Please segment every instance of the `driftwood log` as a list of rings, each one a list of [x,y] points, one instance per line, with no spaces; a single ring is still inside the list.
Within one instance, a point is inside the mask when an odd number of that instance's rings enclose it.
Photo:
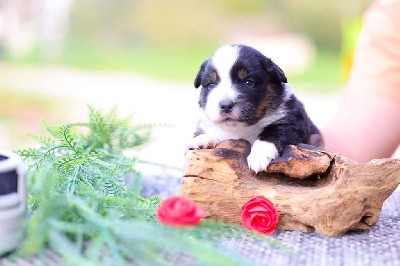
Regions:
[[[204,208],[208,217],[236,224],[241,224],[241,206],[251,198],[260,195],[267,197],[275,204],[279,214],[278,228],[290,230],[298,230],[306,232],[317,232],[332,237],[340,236],[349,231],[370,229],[378,220],[383,203],[391,194],[400,183],[400,160],[388,159],[373,160],[367,163],[361,163],[355,162],[343,156],[307,145],[288,146],[283,155],[271,163],[266,172],[256,174],[247,167],[246,158],[250,151],[250,144],[243,140],[230,140],[222,143],[213,149],[192,150],[187,153],[181,195],[194,201]]]

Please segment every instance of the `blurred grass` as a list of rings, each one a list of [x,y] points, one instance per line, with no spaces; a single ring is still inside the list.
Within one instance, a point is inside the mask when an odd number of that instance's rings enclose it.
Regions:
[[[38,48],[27,56],[19,58],[7,58],[8,63],[39,65],[62,65],[85,70],[110,71],[130,71],[146,75],[153,78],[179,82],[192,82],[202,62],[211,55],[214,50],[220,45],[216,44],[198,44],[190,46],[153,46],[130,48],[121,48],[101,47],[93,43],[69,42],[65,45],[60,57],[55,60],[45,58]],[[319,50],[314,61],[305,71],[299,74],[288,74],[288,80],[297,87],[302,90],[316,92],[330,92],[341,88],[343,81],[341,68],[342,68],[341,58],[339,54],[333,51],[325,50]]]
[[[65,46],[60,56],[56,59],[47,59],[41,55],[40,49],[36,49],[25,57],[15,58],[6,57],[6,61],[10,63],[36,65],[62,65],[85,70],[110,71],[132,71],[155,78],[176,81],[191,81],[198,70],[201,64],[214,50],[217,45],[208,44],[204,45],[182,46],[152,46],[129,48],[125,48],[100,47],[95,44],[76,42],[68,42]]]

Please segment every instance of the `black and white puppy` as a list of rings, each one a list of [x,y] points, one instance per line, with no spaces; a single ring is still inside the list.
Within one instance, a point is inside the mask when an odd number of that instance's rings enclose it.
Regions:
[[[252,146],[247,161],[249,168],[257,172],[265,170],[271,161],[282,153],[286,145],[303,143],[318,146],[322,145],[322,138],[319,131],[307,115],[301,102],[295,97],[284,73],[274,62],[253,48],[243,45],[225,45],[220,48],[207,60],[201,66],[194,83],[195,87],[202,87],[199,100],[200,116],[197,129],[188,149],[211,148],[220,142],[229,139],[244,139],[250,142]]]

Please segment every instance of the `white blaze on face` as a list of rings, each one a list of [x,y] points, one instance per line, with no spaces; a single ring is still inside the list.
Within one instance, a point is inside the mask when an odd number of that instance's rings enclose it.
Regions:
[[[237,97],[238,93],[234,89],[232,84],[231,75],[231,70],[239,55],[239,49],[237,46],[225,45],[218,49],[214,54],[211,60],[212,64],[216,70],[219,78],[219,82],[214,89],[210,92],[208,96],[207,101],[205,108],[206,115],[211,121],[218,122],[221,120],[220,105],[221,100],[230,100],[234,101]]]

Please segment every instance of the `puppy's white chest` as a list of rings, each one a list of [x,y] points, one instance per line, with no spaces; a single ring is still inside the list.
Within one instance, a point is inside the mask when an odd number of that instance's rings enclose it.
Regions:
[[[229,121],[219,124],[215,124],[211,122],[206,122],[202,127],[205,133],[212,136],[220,141],[231,139],[244,139],[248,141],[252,144],[257,139],[258,135],[262,132],[262,128],[257,125],[249,126],[243,125],[243,123],[231,121]]]
[[[265,127],[284,117],[286,114],[286,110],[283,106],[274,113],[270,115],[263,118],[257,123],[253,125],[248,125],[244,123],[235,121],[228,121],[221,123],[215,123],[208,119],[204,112],[201,117],[199,125],[202,130],[207,134],[220,141],[231,139],[244,139],[248,141],[253,144]]]

